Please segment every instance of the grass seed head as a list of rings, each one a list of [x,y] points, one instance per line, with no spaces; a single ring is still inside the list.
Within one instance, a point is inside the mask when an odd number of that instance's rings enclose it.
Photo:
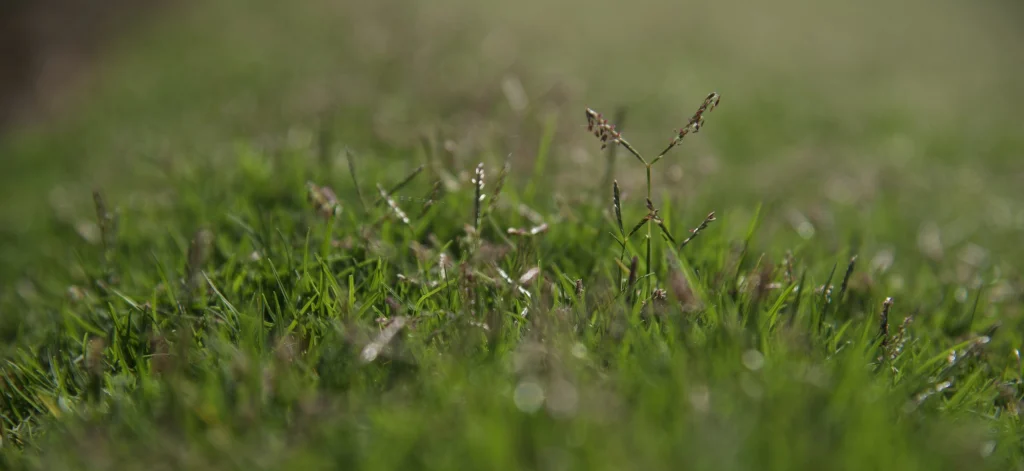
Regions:
[[[613,183],[613,206],[618,227],[620,230],[620,235],[625,235],[621,212],[621,200],[620,189],[616,179]]]
[[[681,243],[680,248],[681,249],[691,242],[695,238],[699,235],[699,233],[707,228],[710,223],[717,220],[714,211],[713,211],[707,215],[699,226],[691,230],[690,231],[691,235]]]
[[[839,299],[841,301],[844,294],[847,290],[850,280],[854,272],[856,263],[858,257],[855,254],[850,260],[845,274],[840,286]]]
[[[602,151],[610,144],[614,145],[619,143],[622,138],[621,133],[617,132],[612,124],[598,112],[590,108],[586,108],[586,115],[588,126],[588,131],[592,132],[600,141]]]
[[[473,183],[475,192],[473,225],[474,229],[479,229],[479,225],[481,217],[482,207],[482,203],[486,196],[483,192],[485,185],[485,173],[482,161],[475,169],[474,176],[471,182]]]
[[[890,348],[888,354],[890,361],[894,360],[903,352],[907,339],[907,332],[909,327],[913,320],[913,316],[909,316],[904,319],[890,343]]]
[[[407,225],[411,225],[410,219],[405,212],[401,209],[397,203],[379,183],[377,186],[380,196],[385,200],[392,211],[401,221]]]
[[[891,308],[894,303],[893,297],[887,297],[883,303],[882,311],[881,311],[878,337],[881,338],[883,347],[887,346],[889,342],[889,317]]]
[[[792,283],[796,281],[794,271],[794,258],[791,250],[787,250],[784,261],[785,277],[786,283]]]
[[[720,95],[716,92],[711,92],[705,99],[698,109],[689,120],[686,125],[677,131],[676,135],[666,148],[659,154],[659,158],[681,143],[684,138],[689,134],[699,132],[703,125],[705,119],[704,114],[713,110],[717,107],[720,102]]]

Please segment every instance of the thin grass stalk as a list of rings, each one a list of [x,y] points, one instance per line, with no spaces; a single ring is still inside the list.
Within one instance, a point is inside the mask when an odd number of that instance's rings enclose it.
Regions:
[[[855,269],[856,263],[858,257],[855,254],[850,260],[845,274],[843,279],[841,283],[840,290],[837,298],[837,304],[842,302]]]
[[[504,163],[495,183],[495,187],[492,193],[491,198],[484,211],[484,215],[486,216],[491,214],[498,201],[511,167],[510,161],[511,155],[510,153],[506,159],[505,163]]]
[[[96,210],[97,222],[100,232],[102,248],[102,264],[106,283],[113,284],[116,282],[113,265],[114,252],[117,242],[117,218],[115,214],[109,211],[103,196],[97,189],[93,194],[94,205]]]
[[[191,308],[195,296],[200,284],[200,276],[205,265],[209,259],[214,237],[210,230],[204,229],[197,232],[193,238],[190,244],[187,256],[186,271],[184,283],[185,293],[185,302],[182,308],[182,313]]]
[[[385,202],[385,198],[393,195],[407,185],[424,170],[425,166],[424,165],[420,165],[409,174],[401,181],[391,188],[386,191],[386,196],[383,195],[375,200],[374,206],[379,206]]]
[[[679,249],[681,250],[683,248],[699,235],[700,232],[704,230],[708,227],[709,223],[716,220],[715,213],[713,210],[712,212],[708,214],[699,226],[691,230],[691,235],[686,238],[680,245]]]
[[[620,231],[621,247],[619,260],[620,262],[624,259],[626,248],[626,235],[622,221],[621,208],[621,202],[620,191],[617,180],[613,180],[613,206],[618,227]],[[619,281],[618,284],[620,291],[622,287],[621,282],[621,277],[618,277]]]
[[[607,186],[611,185],[614,178],[614,172],[619,146],[612,146],[607,154],[606,173],[603,182],[602,188],[607,188]],[[626,112],[624,107],[620,107],[615,114],[614,120],[620,128],[625,121]]]
[[[650,223],[647,228],[646,264],[648,277],[647,283],[648,287],[648,292],[652,294],[654,287],[652,257],[653,229]],[[653,210],[652,198],[652,187],[651,164],[645,164],[646,170],[647,192],[647,201]]]
[[[629,268],[629,274],[627,284],[627,294],[626,301],[628,306],[633,306],[634,288],[637,279],[638,265],[638,257],[633,256]]]
[[[647,162],[641,154],[627,141],[622,137],[620,132],[616,131],[614,125],[610,123],[599,113],[587,107],[586,114],[588,122],[588,129],[602,142],[602,150],[609,144],[622,146],[641,162],[647,166]]]
[[[434,184],[432,189],[425,200],[422,206],[420,214],[420,218],[424,217],[428,211],[436,202],[440,195],[442,182],[438,179]]]
[[[837,264],[834,264],[822,288],[821,304],[817,321],[817,332],[820,334],[824,326],[826,315],[827,314],[831,296],[831,284],[835,274],[837,266]]]
[[[345,149],[347,163],[354,186],[357,197],[364,214],[368,213],[367,207],[361,190],[355,164],[355,155],[347,146]]]

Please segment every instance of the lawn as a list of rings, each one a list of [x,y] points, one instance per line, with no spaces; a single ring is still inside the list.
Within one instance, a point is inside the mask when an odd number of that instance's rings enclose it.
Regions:
[[[4,469],[780,469],[1024,469],[1023,330],[1024,136],[1020,7],[1011,2],[775,2],[772,6],[738,2],[491,2],[390,0],[357,5],[318,0],[295,4],[225,1],[176,5],[126,31],[68,91],[68,100],[51,116],[0,136],[0,257],[0,463]]]

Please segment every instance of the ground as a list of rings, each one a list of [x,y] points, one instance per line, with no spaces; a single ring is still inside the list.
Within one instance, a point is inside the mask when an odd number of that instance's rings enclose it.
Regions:
[[[58,109],[3,135],[0,294],[2,448],[0,458],[8,469],[319,469],[476,468],[499,469],[1019,469],[1024,466],[1021,421],[1022,250],[1021,89],[1020,8],[1010,2],[863,2],[831,5],[791,0],[760,6],[729,0],[712,3],[578,1],[497,3],[395,0],[355,6],[320,0],[295,4],[226,1],[169,7],[144,27],[127,28],[88,64],[88,80],[70,82]],[[686,138],[644,170],[683,129]]]

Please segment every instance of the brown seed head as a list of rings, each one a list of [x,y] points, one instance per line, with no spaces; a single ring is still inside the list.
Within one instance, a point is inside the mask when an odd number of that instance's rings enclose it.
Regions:
[[[617,132],[612,124],[599,113],[587,107],[586,114],[588,125],[588,131],[592,132],[602,143],[601,149],[606,148],[608,144],[618,144],[621,140],[621,133]]]
[[[712,92],[707,96],[702,104],[689,120],[685,126],[677,131],[676,135],[665,149],[659,154],[659,158],[676,146],[690,133],[697,133],[702,128],[704,121],[704,114],[712,110],[717,107],[720,101],[720,95],[716,92]]]

